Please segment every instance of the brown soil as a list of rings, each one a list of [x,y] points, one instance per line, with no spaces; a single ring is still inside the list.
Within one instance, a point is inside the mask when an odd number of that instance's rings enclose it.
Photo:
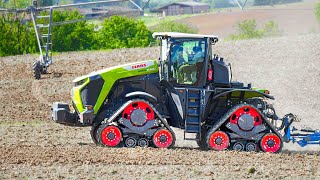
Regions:
[[[320,24],[318,23],[314,13],[315,2],[318,0],[307,0],[301,3],[271,6],[255,7],[246,6],[244,10],[237,8],[222,11],[215,13],[208,14],[186,18],[180,21],[191,24],[199,29],[199,33],[208,34],[214,34],[220,36],[218,37],[226,38],[233,34],[237,32],[236,26],[240,21],[251,19],[255,19],[257,23],[259,28],[263,26],[266,22],[270,21],[274,21],[278,25],[280,32],[284,35],[291,35],[311,33],[320,32]]]
[[[98,178],[148,178],[152,179],[165,178],[183,179],[192,178],[214,179],[257,178],[264,179],[287,178],[306,178],[316,179],[320,177],[319,160],[319,146],[313,146],[309,148],[300,148],[296,145],[286,144],[284,148],[284,153],[276,154],[236,152],[224,152],[200,151],[194,142],[182,140],[183,135],[181,130],[175,130],[178,138],[176,148],[167,150],[149,148],[145,149],[107,148],[95,146],[90,139],[89,128],[74,128],[56,124],[50,121],[50,108],[52,103],[56,101],[70,102],[69,92],[72,86],[71,81],[76,77],[103,68],[128,62],[158,58],[159,48],[147,48],[143,49],[124,49],[107,52],[77,52],[63,53],[56,55],[54,64],[49,67],[49,74],[37,81],[32,79],[31,62],[36,56],[29,55],[0,58],[0,136],[0,179],[6,179],[13,178],[17,179],[26,178],[55,178],[81,179]],[[255,86],[269,89],[276,98],[276,108],[281,115],[290,112],[298,114],[302,119],[302,123],[315,128],[320,126],[319,120],[320,114],[320,97],[318,92],[320,75],[320,35],[304,35],[293,38],[287,37],[259,40],[254,40],[218,43],[216,52],[232,64],[234,80],[240,80],[247,83],[253,82]]]

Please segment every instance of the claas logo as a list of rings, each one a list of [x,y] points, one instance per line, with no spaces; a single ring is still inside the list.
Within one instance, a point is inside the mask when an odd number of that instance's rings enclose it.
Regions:
[[[132,69],[142,68],[148,66],[145,64],[139,64],[138,65],[134,65],[133,64]]]

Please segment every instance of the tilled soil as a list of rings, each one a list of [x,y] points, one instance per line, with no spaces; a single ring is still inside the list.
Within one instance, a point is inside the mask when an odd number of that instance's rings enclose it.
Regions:
[[[288,4],[269,6],[265,6],[257,7],[247,6],[242,10],[238,8],[228,10],[226,9],[220,12],[213,13],[190,17],[180,20],[181,21],[193,25],[199,29],[199,33],[208,34],[215,34],[222,38],[228,38],[231,34],[235,34],[238,32],[236,27],[238,23],[247,20],[256,20],[258,28],[262,28],[266,22],[273,21],[278,27],[279,33],[286,35],[293,35],[320,32],[320,25],[318,22],[314,13],[315,3],[320,1],[318,0],[304,0],[303,2]]]
[[[49,68],[49,72],[40,81],[33,80],[31,68],[32,60],[38,57],[34,55],[28,55],[0,58],[0,65],[0,169],[0,179],[15,178],[19,179],[52,178],[86,179],[93,178],[146,178],[153,179],[170,178],[179,179],[200,178],[204,179],[249,178],[273,179],[278,178],[295,178],[316,179],[320,177],[319,160],[319,146],[313,146],[309,148],[300,148],[296,145],[285,144],[283,153],[277,154],[237,152],[229,151],[223,152],[203,151],[199,150],[194,142],[182,140],[183,135],[181,130],[176,130],[177,141],[175,149],[133,148],[105,148],[95,146],[90,139],[89,128],[74,128],[56,124],[50,121],[50,112],[51,104],[56,101],[70,102],[71,81],[78,76],[97,70],[115,65],[149,59],[158,59],[159,48],[145,48],[143,49],[124,49],[111,51],[79,52],[62,53],[54,56],[55,62]],[[252,82],[254,86],[269,89],[276,98],[275,107],[280,116],[290,112],[298,114],[301,119],[301,123],[314,128],[320,128],[319,118],[320,96],[318,92],[320,75],[320,34],[300,36],[230,42],[219,42],[216,46],[216,52],[227,61],[232,63],[233,79],[248,83]]]

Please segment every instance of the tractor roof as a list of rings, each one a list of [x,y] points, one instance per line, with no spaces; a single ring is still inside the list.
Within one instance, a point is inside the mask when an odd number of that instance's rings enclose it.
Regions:
[[[207,38],[218,39],[218,36],[212,35],[195,34],[182,33],[174,32],[156,32],[151,35],[155,38],[160,37],[164,37],[181,38]]]

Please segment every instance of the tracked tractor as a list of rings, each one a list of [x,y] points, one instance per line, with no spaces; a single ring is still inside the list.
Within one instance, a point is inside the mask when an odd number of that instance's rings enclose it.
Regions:
[[[91,135],[93,142],[99,145],[110,147],[133,147],[137,146],[144,147],[170,148],[174,146],[176,137],[171,127],[184,129],[184,140],[195,140],[201,149],[251,151],[261,151],[275,153],[281,151],[284,142],[297,142],[301,145],[312,144],[319,144],[320,137],[318,131],[310,130],[302,130],[306,134],[292,134],[296,129],[291,127],[292,122],[298,119],[292,114],[288,114],[281,118],[277,116],[273,107],[267,102],[274,99],[266,89],[253,88],[251,84],[245,85],[240,82],[232,81],[231,66],[221,57],[216,54],[215,44],[219,41],[216,36],[178,33],[155,33],[152,35],[160,41],[160,56],[158,61],[143,61],[109,68],[86,75],[75,79],[72,91],[72,104],[74,111],[70,111],[69,105],[65,103],[53,103],[52,117],[55,122],[71,126],[92,126]]]

